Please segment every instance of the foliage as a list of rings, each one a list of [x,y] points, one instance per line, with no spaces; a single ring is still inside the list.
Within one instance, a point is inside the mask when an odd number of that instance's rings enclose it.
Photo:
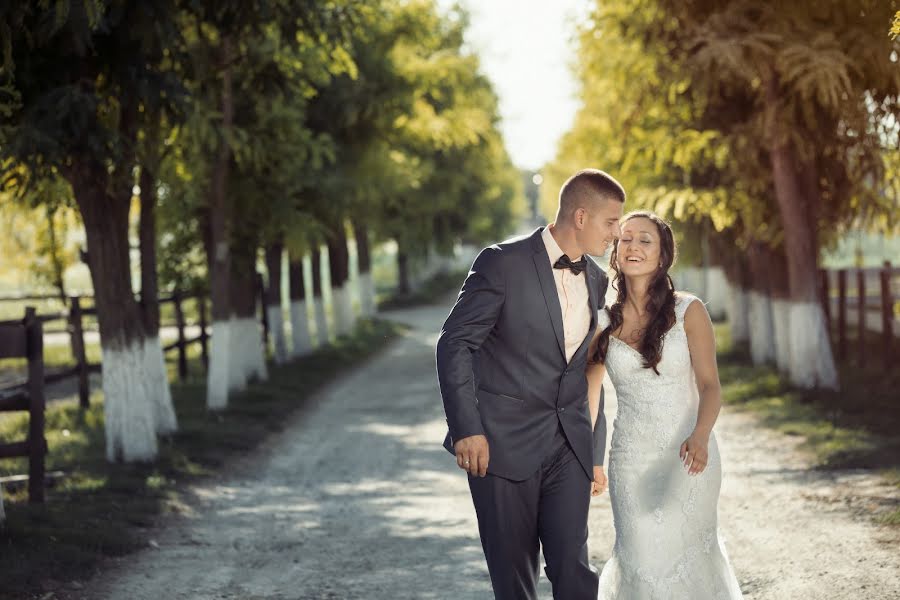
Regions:
[[[754,238],[777,246],[783,233],[776,205],[767,149],[764,83],[772,69],[780,74],[784,89],[782,133],[798,147],[803,160],[816,162],[820,202],[816,223],[820,244],[827,245],[850,226],[884,230],[897,227],[890,216],[900,194],[897,157],[899,71],[896,64],[898,45],[877,32],[891,1],[867,2],[863,10],[854,3],[796,3],[781,7],[737,0],[728,2],[642,0],[638,2],[598,2],[590,21],[579,30],[579,73],[583,106],[547,173],[547,190],[556,189],[565,175],[587,164],[608,169],[623,181],[630,195],[629,206],[648,206],[680,222],[702,220],[741,245]],[[546,212],[552,201],[548,190],[542,199]]]

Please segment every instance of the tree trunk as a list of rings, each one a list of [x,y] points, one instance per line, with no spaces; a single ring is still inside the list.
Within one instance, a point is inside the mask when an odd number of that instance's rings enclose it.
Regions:
[[[411,294],[409,257],[404,248],[398,244],[397,258],[398,272],[398,291],[399,295],[404,296]]]
[[[753,364],[760,365],[773,362],[775,358],[775,344],[772,308],[767,269],[771,259],[771,253],[766,245],[760,242],[752,242],[747,251],[747,259],[750,275],[749,304],[749,317],[750,351]]]
[[[747,275],[741,250],[735,247],[732,240],[725,240],[729,232],[724,232],[718,237],[713,239],[717,249],[717,255],[725,272],[728,288],[726,303],[726,310],[731,338],[734,344],[742,344],[749,341],[749,306],[747,284]]]
[[[219,61],[224,66],[221,96],[222,120],[222,133],[216,158],[213,166],[209,200],[209,238],[210,290],[212,322],[211,348],[207,373],[207,408],[214,410],[226,408],[228,399],[230,354],[232,341],[230,295],[231,263],[229,237],[231,213],[226,190],[231,155],[226,136],[232,125],[234,114],[232,91],[232,69],[229,65],[231,58],[231,38],[225,33],[221,42]]]
[[[354,233],[357,250],[359,300],[361,308],[361,312],[364,317],[372,317],[376,311],[375,290],[371,270],[370,244],[365,222],[361,219],[357,219],[354,223]]]
[[[279,241],[267,246],[265,254],[268,278],[268,284],[266,290],[266,306],[270,335],[273,342],[274,359],[277,364],[284,364],[287,360],[287,352],[281,298],[281,277],[282,259],[284,251],[284,244]]]
[[[259,280],[255,271],[256,257],[256,243],[246,244],[242,243],[236,246],[233,258],[231,279],[232,333],[241,342],[232,348],[231,376],[232,390],[244,389],[249,380],[264,381],[268,378],[263,339],[263,334],[258,316]]]
[[[146,370],[151,379],[150,392],[155,412],[157,433],[162,434],[169,434],[177,431],[177,420],[173,405],[165,360],[159,333],[160,325],[160,311],[158,298],[156,228],[155,222],[156,192],[156,183],[154,175],[148,168],[142,166],[140,177],[140,211],[139,238],[141,262],[141,303],[146,334],[145,357],[147,361]]]
[[[791,357],[790,344],[790,321],[789,282],[786,259],[783,249],[780,247],[771,251],[771,259],[768,268],[769,281],[772,299],[772,306],[775,348],[775,361],[779,369],[785,373],[789,373]]]
[[[130,190],[119,190],[121,197],[114,197],[115,190],[110,192],[109,177],[105,165],[74,161],[69,177],[85,228],[88,248],[87,257],[93,285],[101,340],[106,444],[106,456],[109,461],[151,461],[157,456],[155,412],[148,393],[149,379],[146,372],[145,337],[142,313],[134,297],[130,275],[128,220]]]
[[[329,344],[329,334],[323,295],[322,296],[323,283],[322,285],[321,254],[320,246],[315,242],[311,253],[312,271],[313,297],[316,325],[316,334],[317,346],[323,346]]]
[[[352,310],[350,285],[349,284],[349,253],[345,228],[341,223],[332,231],[327,243],[335,325],[336,335],[347,335],[352,331],[354,324],[354,318]]]
[[[295,358],[306,354],[310,351],[311,347],[304,277],[303,255],[298,252],[289,251],[289,274],[291,327],[292,335],[292,347],[291,356]]]
[[[837,389],[839,385],[823,311],[817,294],[817,251],[814,232],[816,223],[812,215],[817,207],[818,193],[799,170],[794,148],[783,134],[779,117],[780,95],[777,77],[773,74],[766,83],[768,111],[767,134],[776,197],[785,234],[785,248],[789,281],[790,313],[791,382],[799,387],[806,388],[823,387]]]

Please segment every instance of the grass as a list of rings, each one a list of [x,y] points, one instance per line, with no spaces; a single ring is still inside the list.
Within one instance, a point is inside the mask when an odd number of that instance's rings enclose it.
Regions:
[[[231,399],[227,410],[214,414],[205,408],[205,382],[200,376],[171,386],[179,423],[178,433],[160,440],[159,458],[154,464],[136,465],[110,464],[105,460],[102,397],[95,393],[90,410],[81,411],[72,403],[58,403],[47,408],[48,471],[63,470],[67,476],[48,491],[45,505],[27,505],[24,489],[5,495],[7,523],[0,531],[0,597],[26,598],[44,590],[47,578],[56,582],[87,579],[103,557],[123,555],[148,545],[147,532],[162,514],[180,511],[184,484],[221,472],[231,458],[248,454],[273,432],[282,431],[290,414],[302,408],[316,389],[346,369],[379,350],[402,329],[386,321],[361,321],[355,333],[309,356],[282,367],[270,366],[270,380],[251,385],[247,391]],[[27,428],[27,415],[18,414],[0,421],[0,442],[22,439]],[[25,459],[0,460],[0,475],[28,472]],[[192,374],[203,372],[195,357],[190,366]]]
[[[751,365],[748,349],[731,343],[727,324],[718,324],[715,331],[719,346],[718,361],[724,403],[738,409],[751,411],[761,417],[764,424],[787,435],[802,436],[801,448],[810,452],[818,469],[825,470],[857,468],[875,471],[894,489],[893,498],[900,498],[900,437],[896,433],[900,424],[900,406],[897,402],[897,391],[900,387],[900,369],[884,369],[882,357],[876,356],[862,365],[846,364],[839,365],[840,391],[816,390],[801,390],[791,387],[773,367]],[[871,513],[875,521],[886,526],[900,527],[900,508],[895,500],[887,499],[892,505]],[[855,340],[851,340],[849,347],[854,348]]]
[[[896,435],[900,422],[900,407],[897,403],[897,390],[900,386],[900,373],[896,369],[886,372],[879,357],[862,366],[844,364],[839,367],[840,391],[802,390],[791,387],[773,367],[752,367],[747,349],[730,343],[727,325],[716,325],[716,333],[720,348],[718,360],[724,403],[752,411],[762,416],[764,423],[786,434],[804,436],[803,447],[812,453],[820,469],[862,468],[891,470],[900,468],[900,438]]]

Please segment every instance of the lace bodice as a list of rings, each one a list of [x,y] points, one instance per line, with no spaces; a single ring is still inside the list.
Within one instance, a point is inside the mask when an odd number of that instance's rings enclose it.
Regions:
[[[610,336],[606,367],[618,397],[618,412],[614,424],[613,449],[621,448],[626,441],[622,437],[651,435],[660,451],[673,445],[679,446],[693,429],[698,402],[686,332],[684,328],[684,316],[689,305],[698,298],[692,295],[680,293],[676,297],[675,313],[676,321],[664,336],[661,360],[657,366],[659,374],[643,366],[644,360],[638,351],[620,339]],[[600,328],[609,326],[609,314],[604,308],[598,317]]]
[[[698,299],[694,296],[687,294],[679,294],[676,298],[675,311],[676,321],[664,336],[662,357],[657,367],[659,376],[651,369],[643,368],[643,358],[637,350],[615,336],[610,335],[610,345],[611,349],[608,353],[607,368],[619,394],[627,393],[632,389],[642,388],[648,385],[655,386],[659,385],[666,386],[684,383],[686,378],[691,375],[690,356],[684,324],[684,316],[690,303]],[[599,311],[598,324],[601,330],[609,325],[610,319],[608,311],[604,308]],[[612,350],[613,346],[620,348],[622,352]]]

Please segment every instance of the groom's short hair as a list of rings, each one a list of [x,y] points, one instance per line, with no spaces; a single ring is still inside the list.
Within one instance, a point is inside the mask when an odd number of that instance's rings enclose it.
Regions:
[[[559,198],[559,216],[564,217],[570,216],[579,208],[592,209],[597,201],[607,201],[612,200],[624,203],[627,198],[624,189],[618,181],[610,175],[600,169],[583,169],[571,176],[561,187]]]

